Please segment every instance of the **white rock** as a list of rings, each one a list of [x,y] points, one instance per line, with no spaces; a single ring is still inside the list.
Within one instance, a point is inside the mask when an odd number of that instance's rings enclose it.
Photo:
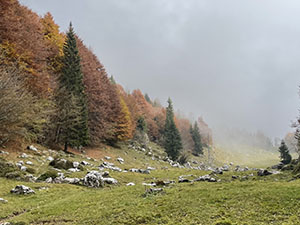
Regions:
[[[45,182],[48,183],[52,183],[53,181],[52,177],[50,177],[46,179]]]
[[[108,156],[105,156],[106,161],[107,160],[110,160],[112,158]]]
[[[26,186],[22,185],[17,185],[15,188],[10,191],[11,193],[18,194],[26,194],[24,195],[29,194],[34,194],[35,192],[30,188]]]
[[[27,147],[27,149],[33,151],[37,152],[38,151],[37,148],[32,145],[31,145]]]
[[[0,198],[0,202],[5,203],[9,202],[8,201],[2,198]]]
[[[86,161],[82,161],[81,164],[85,166],[90,164]]]
[[[152,167],[149,166],[148,168],[147,166],[147,170],[155,170],[157,168]]]
[[[126,186],[134,186],[136,184],[132,182],[129,183],[127,183]]]
[[[22,153],[20,156],[20,158],[28,158],[29,157],[26,153]]]
[[[30,161],[27,161],[26,164],[28,165],[32,165],[34,164]]]
[[[51,156],[50,156],[48,157],[47,158],[48,161],[53,161],[55,159]]]
[[[68,171],[71,172],[78,172],[81,171],[77,168],[69,168]]]
[[[73,166],[74,168],[78,168],[80,164],[79,162],[73,162]]]
[[[103,178],[103,181],[108,184],[117,184],[118,182],[116,179],[112,178]]]
[[[21,166],[20,170],[21,168],[21,171],[26,171],[27,169],[27,167],[25,166]]]
[[[124,159],[120,157],[118,157],[117,160],[120,164],[123,164],[124,163]]]

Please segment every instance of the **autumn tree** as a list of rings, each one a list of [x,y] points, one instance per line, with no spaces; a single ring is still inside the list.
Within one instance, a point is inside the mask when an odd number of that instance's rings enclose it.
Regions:
[[[73,30],[72,24],[70,24],[65,44],[63,49],[64,55],[62,60],[63,64],[59,80],[58,94],[57,99],[59,111],[59,136],[60,140],[63,140],[65,147],[64,151],[67,151],[69,145],[72,146],[83,146],[87,145],[88,141],[88,114],[86,102],[86,97],[84,91],[83,80],[83,76],[81,71],[80,58],[78,50],[74,31]]]
[[[168,102],[168,106],[166,109],[166,119],[164,133],[164,147],[166,152],[170,158],[176,161],[178,157],[182,148],[182,144],[180,134],[175,124],[174,117],[173,107],[171,99],[169,97]]]

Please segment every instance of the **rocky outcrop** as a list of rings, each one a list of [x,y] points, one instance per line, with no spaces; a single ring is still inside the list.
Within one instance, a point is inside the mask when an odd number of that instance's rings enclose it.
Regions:
[[[10,191],[11,193],[16,194],[26,195],[31,194],[35,194],[35,191],[34,191],[30,188],[26,186],[22,185],[17,185],[15,188]]]

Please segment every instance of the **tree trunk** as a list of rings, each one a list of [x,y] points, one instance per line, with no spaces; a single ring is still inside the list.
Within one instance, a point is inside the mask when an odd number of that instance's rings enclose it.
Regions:
[[[68,152],[68,142],[66,140],[64,147],[64,152]]]

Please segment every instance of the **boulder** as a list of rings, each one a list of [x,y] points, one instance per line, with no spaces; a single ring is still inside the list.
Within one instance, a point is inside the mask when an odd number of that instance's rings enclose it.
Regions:
[[[106,156],[104,157],[106,160],[110,160],[112,158],[110,156]]]
[[[23,158],[28,158],[29,156],[25,153],[23,153],[18,157]]]
[[[116,179],[112,178],[103,178],[103,181],[108,184],[114,184],[114,185],[118,183],[118,181]]]
[[[2,198],[0,198],[0,203],[7,203],[8,201]]]
[[[90,171],[84,178],[83,183],[85,186],[90,187],[96,188],[103,187],[104,185],[103,177],[101,176],[100,172],[94,171]]]
[[[82,161],[80,164],[84,166],[86,166],[90,164],[86,161]]]
[[[37,152],[39,150],[37,148],[32,145],[31,145],[27,147],[27,149],[32,151]]]
[[[22,171],[26,171],[27,169],[27,167],[25,166],[21,166],[20,170]]]
[[[80,179],[78,178],[64,178],[63,181],[63,183],[74,184],[79,184],[80,183]]]
[[[260,176],[267,176],[273,174],[273,173],[265,169],[260,169],[259,171],[258,169],[257,175]]]
[[[50,156],[48,157],[47,158],[48,161],[53,161],[55,159],[51,156]]]
[[[79,162],[73,162],[73,166],[74,168],[78,168],[80,164]]]
[[[30,194],[35,194],[35,192],[30,188],[26,186],[22,185],[17,185],[15,188],[10,191],[11,193],[16,194],[21,194],[25,195]]]
[[[28,165],[32,165],[34,164],[30,161],[27,161],[26,164]]]
[[[120,164],[123,164],[124,163],[124,159],[120,157],[118,157],[117,160]]]

